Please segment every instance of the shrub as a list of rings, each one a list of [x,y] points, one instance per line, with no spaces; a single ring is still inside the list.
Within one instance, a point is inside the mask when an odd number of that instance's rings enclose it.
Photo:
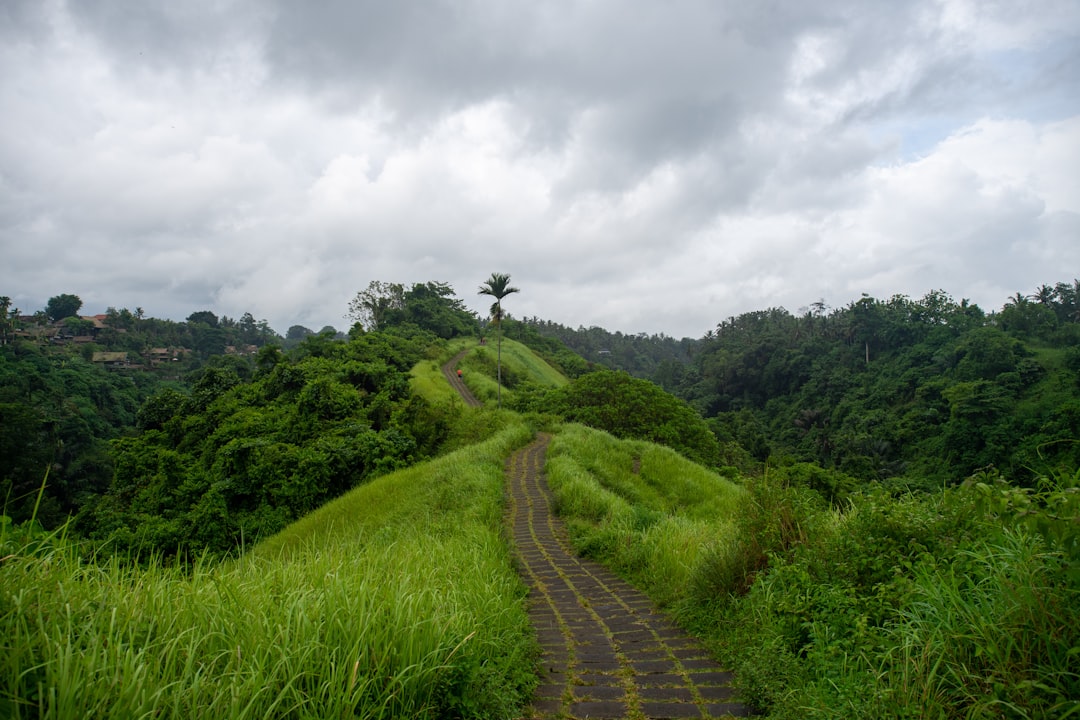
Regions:
[[[1077,521],[1073,493],[1056,485],[1037,492],[1012,487],[992,475],[931,495],[892,497],[880,489],[854,495],[844,513],[796,506],[798,496],[771,490],[782,502],[757,505],[772,508],[768,515],[803,517],[801,541],[765,554],[769,565],[758,573],[747,593],[713,605],[711,630],[736,668],[744,696],[774,718],[1062,717],[1079,710],[1080,677],[1070,664],[1080,641],[1080,577],[1070,554]],[[742,566],[732,560],[745,546],[742,535],[711,567],[715,582],[733,582]],[[783,538],[779,529],[752,519],[762,537]]]
[[[622,438],[647,440],[671,447],[696,462],[709,466],[717,466],[720,455],[719,443],[705,422],[690,406],[648,381],[632,377],[628,374],[614,371],[598,371],[583,375],[568,385],[550,393],[546,401],[546,409],[560,415],[570,422],[578,422]]]

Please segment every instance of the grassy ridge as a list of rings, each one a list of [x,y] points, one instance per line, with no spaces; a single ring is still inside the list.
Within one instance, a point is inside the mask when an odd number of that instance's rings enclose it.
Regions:
[[[737,669],[743,697],[777,718],[982,717],[1080,717],[1080,529],[1080,475],[1039,478],[1039,490],[1014,488],[993,472],[942,493],[895,498],[878,489],[854,493],[839,509],[823,499],[824,479],[794,464],[734,483],[659,446],[568,424],[553,438],[546,469],[556,502],[579,550],[615,568],[694,627]],[[179,570],[155,564],[141,571],[116,563],[88,564],[62,538],[45,545],[13,543],[9,526],[0,527],[0,717],[365,717],[516,717],[531,688],[534,645],[501,527],[503,460],[532,434],[515,413],[455,406],[435,361],[414,367],[413,388],[430,402],[447,404],[459,452],[375,480],[331,502],[234,561]],[[493,345],[466,358],[466,379],[478,383],[493,368]],[[537,380],[522,364],[517,378]],[[446,346],[449,356],[470,343]]]
[[[504,338],[501,351],[503,385],[502,394],[504,404],[514,397],[513,388],[523,382],[530,382],[541,386],[558,387],[566,385],[569,381],[563,374],[551,366],[526,346],[516,341]],[[489,338],[485,345],[474,344],[470,352],[462,359],[461,366],[465,370],[464,381],[476,397],[483,402],[492,404],[496,401],[498,389],[496,381],[497,348],[495,338]]]
[[[442,366],[460,351],[477,346],[476,340],[472,338],[459,338],[445,342],[434,357],[429,356],[427,360],[418,363],[410,370],[410,390],[434,405],[449,405],[462,406],[463,402],[457,392],[445,379],[442,373]]]
[[[410,389],[412,393],[421,397],[435,405],[462,406],[464,404],[457,392],[448,384],[442,374],[439,360],[421,361],[410,370]]]
[[[472,524],[499,531],[502,515],[503,460],[512,450],[526,443],[531,436],[531,429],[507,413],[502,418],[509,424],[504,430],[488,441],[467,447],[434,461],[418,465],[374,480],[319,508],[254,548],[251,555],[270,558],[328,542],[331,537],[342,536],[362,544],[373,532],[384,536],[415,531],[418,524],[436,537]]]
[[[442,452],[464,448],[492,437],[509,423],[520,422],[520,418],[504,411],[499,413],[491,402],[488,407],[474,408],[467,406],[456,391],[446,380],[442,373],[442,366],[459,352],[476,346],[476,341],[473,337],[448,341],[437,356],[417,363],[410,371],[410,388],[413,394],[431,407],[431,415],[438,423],[447,423],[446,436],[439,447]],[[494,379],[486,379],[494,393],[495,385]]]
[[[530,691],[533,644],[523,604],[524,589],[513,570],[501,531],[502,459],[532,433],[516,423],[490,440],[427,464],[389,475],[352,491],[237,560],[215,565],[199,563],[185,571],[156,564],[141,570],[114,562],[101,566],[81,561],[75,548],[58,541],[47,551],[18,546],[0,565],[0,629],[5,642],[0,658],[0,716],[18,718],[129,717],[314,718],[347,717],[514,717]]]
[[[734,531],[733,518],[746,491],[728,480],[684,458],[668,448],[646,442],[619,440],[607,434],[578,425],[568,425],[552,440],[546,470],[555,499],[556,511],[565,518],[578,550],[607,563],[630,578],[662,605],[680,602],[707,561]]]
[[[1038,492],[1010,486],[993,473],[935,494],[893,498],[880,489],[855,493],[842,511],[832,507],[788,469],[775,469],[737,486],[648,444],[615,440],[599,432],[570,425],[552,441],[547,470],[558,510],[567,522],[575,547],[620,571],[703,635],[736,670],[743,697],[775,719],[827,718],[1080,717],[1080,673],[1076,670],[1080,625],[1080,473],[1042,478]]]

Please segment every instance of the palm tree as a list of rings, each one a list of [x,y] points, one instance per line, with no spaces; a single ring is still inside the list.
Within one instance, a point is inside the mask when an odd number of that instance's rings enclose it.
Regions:
[[[1019,292],[1018,292],[1013,296],[1009,297],[1007,302],[1005,304],[1006,308],[1010,306],[1020,308],[1024,307],[1029,304],[1028,297]]]
[[[1051,305],[1056,296],[1056,290],[1048,285],[1043,283],[1029,299],[1036,301],[1041,304],[1049,306]]]
[[[491,277],[479,287],[478,294],[494,296],[497,300],[490,310],[498,328],[497,371],[497,387],[498,407],[501,408],[501,322],[503,315],[501,304],[502,298],[510,294],[520,292],[518,288],[509,286],[510,278],[509,274],[492,273]]]

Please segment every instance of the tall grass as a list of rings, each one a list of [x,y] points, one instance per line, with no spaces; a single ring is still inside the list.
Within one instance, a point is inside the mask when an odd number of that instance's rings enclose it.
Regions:
[[[0,567],[0,716],[18,718],[122,718],[155,717],[287,718],[514,717],[530,693],[533,644],[523,603],[525,591],[513,570],[501,529],[502,461],[509,449],[526,441],[531,433],[518,423],[484,444],[377,480],[353,491],[235,561],[181,569],[154,563],[140,570],[114,560],[100,565],[82,558],[74,545],[59,543],[40,552],[11,552]]]
[[[1080,672],[1076,671],[1080,636],[1080,575],[1068,550],[1068,536],[1052,531],[1055,524],[1075,525],[1076,516],[1052,517],[1025,493],[999,485],[994,488],[959,487],[932,494],[895,498],[872,488],[855,494],[844,513],[806,502],[804,488],[751,488],[756,499],[742,525],[768,527],[770,518],[793,516],[801,527],[796,542],[784,545],[778,532],[755,533],[770,546],[767,565],[757,568],[746,594],[725,596],[700,613],[736,668],[744,696],[774,718],[1037,718],[1080,717]],[[1013,495],[1024,501],[1014,523],[1004,509]]]
[[[583,553],[600,559],[634,580],[660,604],[676,604],[685,601],[702,566],[724,546],[734,530],[733,519],[746,492],[741,487],[659,445],[640,441],[619,440],[603,432],[578,425],[568,425],[551,442],[546,470],[558,511],[565,519],[576,546]]]
[[[1042,478],[1038,491],[1013,487],[993,476],[935,494],[895,497],[872,487],[854,494],[841,510],[789,473],[769,472],[738,487],[642,443],[623,442],[578,426],[569,426],[552,441],[547,470],[559,513],[565,517],[576,547],[628,575],[658,602],[669,604],[735,668],[742,697],[772,718],[1080,718],[1080,473]]]
[[[458,351],[475,346],[475,339],[457,339],[449,342],[439,357],[422,360],[410,370],[410,389],[417,398],[428,406],[427,415],[431,423],[431,429],[437,432],[445,431],[445,437],[437,449],[442,453],[464,448],[484,441],[501,431],[507,424],[520,421],[491,407],[475,408],[467,406],[453,387],[447,382],[442,373],[442,365],[455,355]],[[495,382],[491,379],[483,379],[489,382],[493,399],[495,390]]]
[[[502,372],[503,384],[502,393],[504,403],[514,399],[514,387],[522,383],[529,383],[544,387],[558,387],[566,384],[570,381],[560,372],[548,364],[526,346],[516,341],[504,338],[502,342]],[[482,346],[476,345],[461,363],[465,371],[463,381],[478,399],[486,403],[494,403],[498,392],[496,377],[496,345],[493,341]]]
[[[443,376],[441,366],[442,360],[423,360],[415,365],[410,371],[410,389],[413,394],[421,397],[433,405],[442,406],[460,407],[464,404],[457,392],[446,380]]]
[[[1079,593],[1064,592],[1056,575],[1061,561],[1037,537],[1007,530],[1000,535],[961,552],[946,562],[928,559],[917,567],[913,601],[899,612],[900,620],[889,629],[887,648],[879,662],[881,685],[890,706],[908,708],[912,717],[954,716],[960,708],[968,717],[1080,717],[1080,629],[1077,625]]]
[[[410,388],[414,395],[418,395],[433,405],[463,405],[460,397],[455,389],[447,383],[442,373],[442,366],[459,352],[477,346],[475,338],[457,338],[433,347],[427,358],[417,363],[410,371]]]

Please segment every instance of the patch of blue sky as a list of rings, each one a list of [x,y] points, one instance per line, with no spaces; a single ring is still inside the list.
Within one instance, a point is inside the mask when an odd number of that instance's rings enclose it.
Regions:
[[[983,54],[978,59],[976,80],[950,102],[910,106],[890,117],[870,125],[867,130],[874,141],[893,150],[888,160],[899,163],[910,162],[929,155],[940,142],[983,119],[1022,120],[1038,125],[1055,122],[1080,115],[1080,43],[1074,38],[1058,39],[1037,47],[1006,49]]]
[[[885,146],[892,146],[894,150],[890,160],[897,163],[908,163],[929,155],[938,144],[959,130],[966,124],[959,117],[929,117],[917,118],[907,117],[890,122],[879,123],[869,130],[875,142]]]
[[[1001,86],[997,88],[998,112],[1009,117],[1020,118],[1036,123],[1053,122],[1080,114],[1080,38],[1074,36],[1058,38],[1036,47],[1002,50],[989,53],[980,58],[990,76],[1002,79]],[[988,88],[991,93],[996,88]]]

